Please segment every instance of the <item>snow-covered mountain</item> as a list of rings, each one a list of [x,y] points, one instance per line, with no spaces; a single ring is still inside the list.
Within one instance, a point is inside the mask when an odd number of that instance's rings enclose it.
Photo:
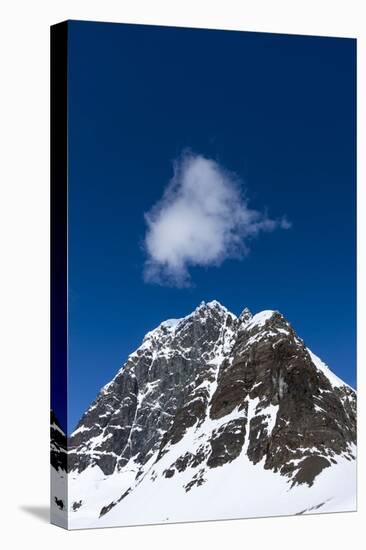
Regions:
[[[68,501],[67,496],[67,438],[60,425],[53,411],[51,409],[50,426],[50,452],[51,474],[51,518],[52,522],[65,528],[68,526],[67,515],[67,505]]]
[[[356,392],[332,373],[324,363],[310,351],[281,314],[274,311],[264,311],[253,316],[246,308],[238,318],[216,301],[202,304],[187,317],[165,321],[154,330],[146,334],[141,346],[131,355],[112,381],[105,386],[83,416],[67,444],[68,502],[63,512],[68,514],[68,528],[93,527],[217,519],[349,510],[356,509]]]

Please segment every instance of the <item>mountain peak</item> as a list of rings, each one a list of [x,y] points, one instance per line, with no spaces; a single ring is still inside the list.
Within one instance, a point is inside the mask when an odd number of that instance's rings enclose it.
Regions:
[[[216,300],[202,303],[188,315],[179,319],[168,319],[146,335],[142,345],[130,355],[113,380],[105,386],[83,416],[68,442],[67,467],[72,476],[69,488],[73,525],[80,526],[88,514],[99,525],[113,524],[115,513],[117,523],[129,513],[129,503],[140,495],[143,501],[154,491],[181,498],[186,517],[190,517],[190,504],[208,491],[221,492],[213,485],[215,479],[232,478],[244,487],[253,474],[282,484],[283,494],[296,496],[296,485],[317,485],[318,474],[344,464],[351,465],[355,458],[356,430],[356,393],[340,380],[308,349],[279,311],[265,310],[253,315],[246,307],[238,318]],[[85,477],[89,479],[97,477],[101,490],[97,497],[81,499]],[[317,499],[300,509],[294,504],[294,513],[330,501],[332,496],[326,491],[320,503]],[[156,519],[168,516],[156,504]],[[268,510],[277,510],[277,498]],[[218,467],[222,477],[211,474]],[[76,513],[82,500],[82,514]],[[214,515],[216,504],[213,500],[211,510]],[[89,472],[83,476],[78,475],[85,470]]]
[[[253,316],[250,310],[246,307],[245,307],[241,313],[239,317],[239,321],[242,323],[246,323],[250,320],[251,320]]]
[[[260,312],[259,312],[253,316],[251,316],[249,324],[247,328],[251,328],[255,326],[261,327],[265,325],[267,321],[273,317],[278,312],[271,310],[264,310]]]
[[[226,313],[230,313],[227,308],[218,301],[217,300],[213,300],[208,302],[202,301],[195,311],[208,310],[212,310],[221,311]]]

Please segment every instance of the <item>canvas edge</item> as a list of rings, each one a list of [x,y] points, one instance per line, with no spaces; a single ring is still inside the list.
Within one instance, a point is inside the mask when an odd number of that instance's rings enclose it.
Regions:
[[[50,359],[51,401],[51,408],[57,402],[57,414],[61,414],[67,429],[67,370],[68,356],[67,327],[68,323],[67,298],[67,153],[68,146],[67,139],[67,104],[68,42],[68,22],[63,22],[50,26],[50,176],[51,248],[50,255],[51,263],[50,267],[51,283],[51,355]],[[65,437],[65,449],[61,465],[52,466],[53,453],[51,433],[52,429],[51,424],[50,429],[50,489],[50,523],[68,529],[67,443]],[[64,503],[62,511],[56,504],[56,493],[62,493]],[[57,473],[65,467],[65,475],[61,476]]]

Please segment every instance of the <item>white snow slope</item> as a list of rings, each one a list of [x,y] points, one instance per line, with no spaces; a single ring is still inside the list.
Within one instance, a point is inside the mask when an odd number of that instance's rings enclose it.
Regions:
[[[184,485],[191,480],[195,470],[190,468],[181,473],[176,473],[173,478],[166,478],[161,474],[171,463],[173,458],[170,452],[154,465],[154,457],[147,466],[145,476],[136,483],[132,492],[103,517],[99,518],[97,513],[103,504],[116,500],[130,487],[138,467],[132,463],[121,472],[106,477],[97,465],[74,477],[69,476],[69,497],[71,502],[74,495],[83,496],[86,504],[77,512],[69,512],[69,529],[162,523],[244,518],[321,512],[356,511],[356,461],[350,461],[341,456],[337,464],[328,469],[323,470],[316,478],[312,487],[305,484],[291,488],[287,478],[263,468],[263,463],[253,465],[246,456],[244,447],[242,454],[234,461],[222,467],[205,470],[205,483],[186,492]],[[182,454],[189,446],[191,434],[187,434],[175,447],[174,455]]]

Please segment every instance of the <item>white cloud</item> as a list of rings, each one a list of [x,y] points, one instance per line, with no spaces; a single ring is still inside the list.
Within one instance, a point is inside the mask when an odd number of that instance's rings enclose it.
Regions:
[[[189,266],[220,265],[225,259],[235,257],[241,260],[248,252],[248,241],[263,231],[270,232],[278,228],[288,229],[291,225],[285,218],[278,220],[269,219],[267,215],[248,207],[248,202],[243,193],[238,179],[214,161],[200,155],[186,154],[174,165],[174,177],[168,185],[161,200],[145,215],[147,230],[145,238],[145,248],[147,255],[144,273],[144,281],[181,287],[190,285]]]

